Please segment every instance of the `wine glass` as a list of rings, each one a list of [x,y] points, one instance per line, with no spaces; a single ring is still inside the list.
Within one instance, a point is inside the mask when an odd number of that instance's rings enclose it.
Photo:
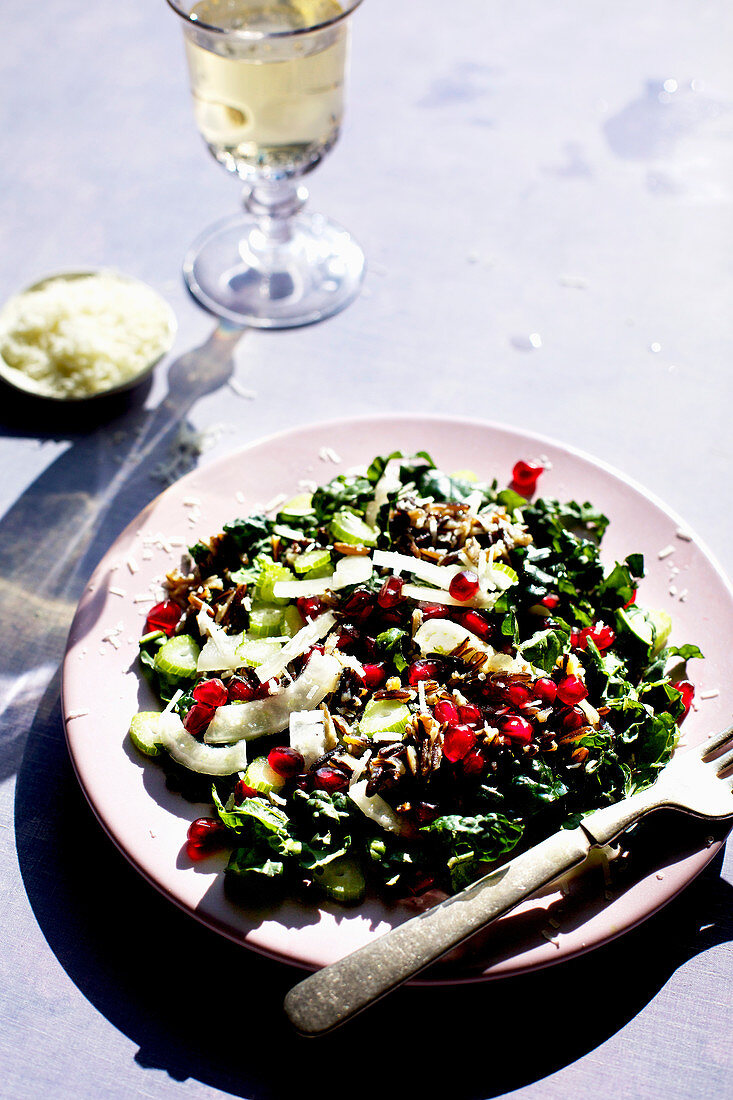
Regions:
[[[196,123],[211,153],[219,163],[245,181],[244,212],[213,225],[194,242],[184,260],[184,276],[191,293],[212,312],[233,322],[272,330],[316,322],[342,309],[358,294],[364,274],[364,253],[345,229],[321,215],[302,211],[308,194],[300,178],[314,169],[337,140],[341,124],[351,16],[362,0],[170,0],[166,1],[182,20]]]

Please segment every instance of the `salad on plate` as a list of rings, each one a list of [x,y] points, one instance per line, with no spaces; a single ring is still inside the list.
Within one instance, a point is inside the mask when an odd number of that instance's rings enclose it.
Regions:
[[[171,784],[213,808],[189,826],[185,845],[192,860],[227,848],[226,885],[247,905],[296,895],[356,905],[369,891],[394,900],[434,890],[454,894],[506,859],[561,827],[575,827],[583,815],[652,783],[674,750],[695,690],[684,675],[684,662],[703,655],[694,644],[669,645],[671,618],[636,601],[645,562],[636,552],[608,566],[599,550],[609,520],[590,503],[564,502],[536,495],[542,465],[518,460],[510,485],[481,481],[473,472],[444,473],[426,452],[410,455],[394,452],[283,503],[275,516],[261,513],[233,519],[223,530],[190,547],[189,557],[166,577],[167,597],[148,614],[139,657],[160,701],[160,709],[133,715],[129,734],[138,751],[165,766]]]

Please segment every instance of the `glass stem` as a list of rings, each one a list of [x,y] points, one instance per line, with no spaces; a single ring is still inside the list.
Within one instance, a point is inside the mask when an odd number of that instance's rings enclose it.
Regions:
[[[305,205],[308,195],[307,189],[292,179],[259,181],[244,191],[244,205],[246,210],[256,218],[257,227],[250,239],[250,247],[258,254],[275,250],[289,243],[292,238],[292,219]]]

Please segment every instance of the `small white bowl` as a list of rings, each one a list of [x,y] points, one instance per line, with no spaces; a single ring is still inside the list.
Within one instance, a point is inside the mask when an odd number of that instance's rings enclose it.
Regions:
[[[25,293],[40,289],[48,283],[64,280],[69,281],[96,275],[108,275],[116,279],[144,287],[156,295],[164,312],[168,315],[167,333],[162,344],[136,374],[117,385],[86,394],[76,395],[65,395],[51,392],[28,376],[23,371],[13,367],[7,362],[0,351],[0,378],[16,390],[27,395],[39,397],[49,401],[78,403],[90,401],[131,390],[139,385],[150,375],[157,364],[171,349],[177,330],[177,319],[170,305],[147,284],[140,280],[111,269],[64,272],[47,276],[35,282],[11,297],[0,311],[0,334],[2,332],[5,313],[14,302]]]

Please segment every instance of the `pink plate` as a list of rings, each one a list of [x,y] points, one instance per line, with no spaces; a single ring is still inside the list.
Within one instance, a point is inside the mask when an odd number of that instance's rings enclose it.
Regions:
[[[697,538],[681,536],[683,521],[645,491],[601,463],[551,440],[485,422],[414,415],[346,420],[304,427],[267,438],[193,471],[154,500],[118,539],[100,563],[86,589],[72,625],[63,670],[63,701],[68,748],[82,787],[105,830],[134,866],[166,896],[211,928],[266,955],[310,969],[321,967],[352,951],[415,913],[414,906],[369,902],[353,911],[326,904],[314,910],[290,902],[265,912],[236,907],[223,893],[223,856],[192,864],[183,851],[188,822],[210,810],[167,790],[161,768],[139,757],[126,736],[132,714],[157,705],[136,667],[137,643],[160,580],[198,538],[217,533],[227,520],[261,509],[281,494],[296,495],[302,478],[321,483],[380,454],[426,450],[444,470],[474,469],[481,478],[508,483],[515,460],[542,458],[547,468],[540,481],[541,495],[592,502],[611,518],[602,553],[608,565],[632,552],[643,552],[647,571],[639,599],[648,606],[666,609],[674,619],[672,642],[696,642],[705,654],[705,661],[692,661],[687,673],[697,686],[697,702],[684,725],[684,740],[691,745],[730,721],[729,684],[733,682],[733,589]],[[700,872],[721,847],[692,824],[685,841],[631,865],[619,880],[603,866],[529,901],[429,971],[420,981],[451,982],[492,978],[548,965],[599,945],[634,926],[664,905]],[[670,594],[672,571],[677,595]]]

